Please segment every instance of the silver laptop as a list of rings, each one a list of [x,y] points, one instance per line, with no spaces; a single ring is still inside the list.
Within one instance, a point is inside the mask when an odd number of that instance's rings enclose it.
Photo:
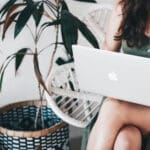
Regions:
[[[74,45],[73,48],[73,52],[75,63],[75,69],[80,89],[84,91],[90,92],[103,95],[104,96],[113,97],[118,99],[136,103],[145,105],[150,106],[150,59],[142,57],[131,55],[103,50],[96,49],[82,46]]]

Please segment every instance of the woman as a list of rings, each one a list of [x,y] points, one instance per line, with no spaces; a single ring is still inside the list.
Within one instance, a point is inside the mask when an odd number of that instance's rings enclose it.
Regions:
[[[142,139],[143,135],[148,135],[150,132],[150,107],[131,103],[124,102],[113,98],[107,98],[104,102],[101,108],[100,113],[94,126],[91,133],[88,143],[87,150],[140,150],[142,145]],[[150,0],[117,0],[112,13],[103,48],[112,51],[119,51],[121,46],[125,54],[126,53],[146,57],[150,57],[149,51],[150,49]]]

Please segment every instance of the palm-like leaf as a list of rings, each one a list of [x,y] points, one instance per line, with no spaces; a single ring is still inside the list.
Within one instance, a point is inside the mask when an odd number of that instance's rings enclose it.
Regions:
[[[40,32],[39,33],[43,32],[44,29],[51,26],[60,25],[61,27],[61,31],[63,43],[66,49],[69,59],[66,61],[60,58],[57,61],[59,64],[72,62],[73,60],[72,45],[77,43],[78,35],[78,31],[79,29],[84,36],[94,47],[99,48],[98,42],[97,41],[95,37],[85,24],[69,12],[69,9],[66,2],[63,0],[61,2],[61,6],[58,12],[58,15],[53,15],[57,18],[50,22],[45,22],[44,24],[40,26]],[[4,17],[5,14],[5,20],[0,22],[0,24],[4,24],[2,35],[4,39],[7,31],[11,24],[15,21],[16,23],[15,28],[14,35],[15,39],[23,29],[24,27],[28,22],[28,21],[32,15],[35,22],[36,27],[38,26],[44,13],[44,1],[38,1],[34,2],[33,0],[23,0],[23,2],[18,4],[17,0],[9,0],[2,8],[0,11],[0,17]],[[22,48],[24,49],[20,49],[17,53],[13,54],[15,56],[10,58],[8,59],[15,58],[15,71],[17,72],[27,52],[28,48]],[[34,62],[34,69],[38,82],[42,85],[45,90],[47,90],[40,71],[38,59],[38,54],[35,54],[33,64]],[[1,90],[4,73],[10,61],[0,70],[0,90]],[[57,11],[56,6],[52,5],[53,4],[49,5],[53,11],[51,12],[56,11]],[[92,2],[97,2],[94,0],[79,0],[77,1]],[[60,10],[61,8],[61,13],[59,16]]]
[[[64,45],[66,49],[68,54],[70,54],[71,58],[73,57],[72,48],[72,44],[76,44],[77,43],[78,35],[78,26],[76,22],[75,18],[72,14],[65,10],[63,10],[61,14],[61,27],[62,37],[64,44]]]
[[[62,1],[61,5],[62,3],[62,10],[66,10],[69,11],[69,9],[65,1]]]
[[[26,52],[27,52],[29,48],[23,48],[19,50],[15,55],[15,71],[17,72],[23,60],[23,59],[26,54]]]
[[[64,60],[64,58],[58,57],[58,59],[56,61],[57,65],[62,65],[70,63],[74,62],[73,61],[73,59],[72,58],[68,60]]]
[[[7,12],[10,8],[17,0],[11,0],[9,1],[2,7],[0,11],[1,17],[2,18]]]
[[[8,8],[6,19],[8,17],[16,10],[20,7],[22,6],[26,6],[25,5],[24,3],[18,3],[16,4],[15,4],[9,7],[9,10]]]
[[[3,33],[2,37],[4,40],[5,34],[6,32],[9,27],[15,19],[19,13],[20,12],[16,12],[16,10],[20,7],[24,6],[26,4],[22,3],[17,3],[19,4],[15,4],[11,6],[10,6],[7,12],[7,14],[5,18],[5,21],[3,29]]]
[[[36,26],[38,26],[40,22],[44,11],[44,6],[42,2],[39,6],[39,3],[38,3],[36,4],[35,5],[35,11],[33,13],[33,17],[35,21]]]
[[[5,37],[6,32],[11,24],[15,21],[15,19],[19,14],[21,12],[17,12],[15,13],[10,16],[6,17],[3,28],[2,39],[6,38]]]
[[[99,45],[97,40],[96,39],[96,38],[93,34],[87,27],[85,24],[86,23],[81,22],[78,18],[76,18],[78,26],[79,29],[84,36],[95,48],[99,48]]]
[[[19,16],[17,20],[15,28],[15,32],[14,36],[16,39],[17,36],[22,30],[27,23],[32,14],[34,10],[34,6],[32,5],[27,5],[24,9],[24,11],[23,9]]]

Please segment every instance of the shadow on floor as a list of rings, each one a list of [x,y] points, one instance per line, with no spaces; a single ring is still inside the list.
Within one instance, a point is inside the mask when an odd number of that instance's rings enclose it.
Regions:
[[[70,150],[80,150],[81,146],[81,139],[82,141],[81,137],[77,137],[79,138],[75,138],[71,139],[70,144],[71,146]]]

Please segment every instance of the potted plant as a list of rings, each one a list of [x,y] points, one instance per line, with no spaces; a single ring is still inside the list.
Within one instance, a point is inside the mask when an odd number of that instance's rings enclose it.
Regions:
[[[20,149],[24,146],[27,149],[36,149],[44,149],[53,148],[58,150],[62,148],[62,144],[67,141],[63,140],[59,143],[51,143],[51,144],[44,142],[49,140],[49,134],[52,139],[54,131],[59,134],[58,128],[62,133],[64,130],[64,134],[61,138],[67,138],[68,133],[68,129],[67,125],[59,120],[46,106],[46,102],[43,101],[43,91],[45,90],[49,92],[45,84],[45,80],[41,72],[39,61],[39,57],[45,48],[39,50],[38,43],[40,38],[43,32],[48,28],[53,26],[55,29],[56,35],[54,43],[50,43],[48,47],[53,44],[54,47],[50,61],[49,67],[47,72],[47,76],[50,74],[55,60],[54,57],[58,48],[58,45],[64,45],[66,50],[67,60],[62,59],[64,58],[59,57],[56,62],[59,64],[64,64],[73,61],[72,44],[76,44],[78,39],[78,31],[80,31],[84,36],[94,47],[99,48],[98,43],[92,32],[88,29],[86,25],[70,12],[66,2],[63,0],[40,0],[36,1],[30,0],[8,0],[2,7],[0,11],[0,24],[2,27],[2,41],[7,37],[7,32],[12,24],[16,25],[13,30],[14,34],[14,40],[21,33],[24,28],[28,28],[30,32],[34,42],[34,48],[28,47],[21,48],[12,54],[8,56],[4,62],[0,67],[0,91],[2,88],[3,81],[5,74],[5,72],[9,64],[14,60],[15,62],[15,70],[16,74],[20,67],[25,56],[30,55],[33,59],[33,63],[35,75],[37,80],[40,98],[40,102],[35,102],[31,101],[29,102],[17,103],[13,105],[10,105],[0,109],[1,114],[0,121],[4,124],[0,124],[0,134],[3,138],[0,139],[1,144],[3,149],[11,149],[15,147],[15,149]],[[12,114],[17,114],[21,106],[22,109],[22,114],[20,118],[6,119],[2,117],[8,112]],[[33,33],[32,27],[28,25],[30,17],[34,23],[35,33]],[[22,137],[24,142],[28,142],[27,141],[30,136],[32,145],[30,144],[24,145],[24,143],[20,145]],[[18,144],[16,146],[12,137],[16,135],[18,138]],[[8,144],[8,138],[6,141],[6,135],[10,138],[11,136],[11,145]],[[33,116],[24,116],[26,108],[29,115],[34,114]],[[62,41],[59,41],[59,33],[61,31]],[[50,117],[54,119],[54,121],[56,117],[56,122],[50,121],[49,123]],[[43,17],[48,18],[43,23],[42,19]],[[94,0],[85,0],[88,2],[94,2]],[[53,114],[55,117],[50,116],[45,114]],[[41,137],[46,140],[43,142]],[[18,119],[18,123],[14,124]],[[17,131],[15,135],[13,131]],[[35,110],[31,113],[30,110]],[[57,136],[55,133],[55,139]],[[9,147],[4,147],[7,145]],[[45,143],[42,145],[41,143]]]

